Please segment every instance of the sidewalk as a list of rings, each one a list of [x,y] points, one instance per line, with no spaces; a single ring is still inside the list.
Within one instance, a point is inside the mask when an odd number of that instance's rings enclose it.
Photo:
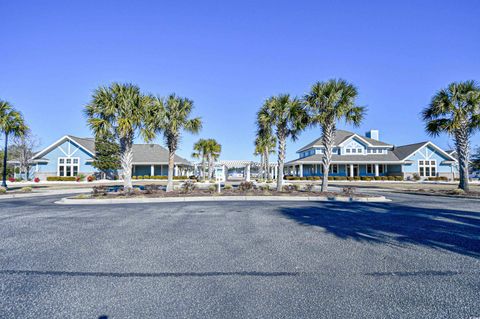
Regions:
[[[34,190],[31,192],[26,193],[20,192],[8,193],[0,196],[0,201],[3,199],[21,198],[32,197],[38,197],[56,195],[72,194],[83,193],[90,193],[92,190],[92,188],[73,188],[71,189],[50,189]]]

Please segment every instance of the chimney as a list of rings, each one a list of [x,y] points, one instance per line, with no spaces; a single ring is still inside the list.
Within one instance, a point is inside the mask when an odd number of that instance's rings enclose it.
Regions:
[[[378,141],[379,139],[379,130],[373,130],[373,129],[369,131],[365,134],[367,138],[370,138]]]

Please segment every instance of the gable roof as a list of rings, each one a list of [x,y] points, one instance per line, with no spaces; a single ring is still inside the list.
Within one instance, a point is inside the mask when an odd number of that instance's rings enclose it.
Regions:
[[[430,141],[425,141],[423,142],[417,143],[400,146],[394,148],[393,151],[400,160],[404,160],[411,156],[412,155],[417,151],[425,146],[430,146],[434,148],[444,155],[444,156],[453,161],[454,161],[458,160],[453,156],[447,152],[446,152],[436,145]]]
[[[76,144],[92,156],[94,156],[95,151],[94,150],[94,143],[93,139],[89,138],[83,138],[75,137],[70,135],[66,135],[61,138],[37,153],[32,157],[32,160],[35,160],[48,153],[53,149],[64,143],[64,142],[68,140],[71,141]],[[91,140],[90,142],[87,140]],[[93,148],[92,146],[93,143]]]
[[[168,164],[168,150],[165,148],[157,144],[133,144],[133,164]],[[95,142],[94,138],[84,138],[70,135],[66,135],[61,138],[41,151],[35,154],[32,158],[32,160],[47,160],[40,157],[50,152],[51,150],[69,140],[76,144],[87,152],[94,158],[95,152]],[[190,165],[189,161],[175,154],[174,162],[178,164],[183,164]]]
[[[359,135],[353,132],[348,131],[344,130],[335,130],[334,146],[338,146],[350,138],[356,137],[361,140],[367,143],[368,145],[382,147],[380,146],[391,147],[392,145],[387,143]],[[308,144],[298,150],[297,153],[304,151],[311,148],[315,146],[321,147],[322,139],[321,137]]]

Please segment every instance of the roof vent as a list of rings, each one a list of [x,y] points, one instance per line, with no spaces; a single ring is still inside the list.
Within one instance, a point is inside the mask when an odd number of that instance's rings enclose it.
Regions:
[[[371,130],[367,132],[365,133],[367,134],[365,134],[367,138],[369,138],[379,141],[379,130]]]

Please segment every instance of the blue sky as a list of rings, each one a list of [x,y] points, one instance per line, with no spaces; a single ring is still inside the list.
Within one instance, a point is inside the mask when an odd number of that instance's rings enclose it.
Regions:
[[[299,1],[119,1],[3,1],[0,5],[0,35],[2,46],[0,53],[0,98],[8,100],[23,112],[33,131],[45,146],[66,134],[90,136],[82,110],[96,87],[115,81],[136,83],[146,92],[165,95],[171,92],[194,99],[196,115],[203,117],[204,128],[198,136],[185,135],[178,154],[189,157],[194,142],[200,137],[215,138],[223,145],[223,159],[252,159],[255,112],[269,96],[281,93],[303,96],[314,82],[341,77],[353,83],[359,88],[359,103],[368,107],[368,113],[360,128],[342,127],[363,133],[369,129],[379,129],[382,140],[396,144],[405,144],[431,139],[425,133],[419,114],[436,91],[453,81],[472,79],[480,80],[480,1]],[[287,159],[294,158],[297,149],[320,135],[319,128],[306,130],[295,143],[288,142]],[[432,140],[443,148],[453,144],[446,135]],[[473,145],[480,144],[479,134],[474,137]]]

